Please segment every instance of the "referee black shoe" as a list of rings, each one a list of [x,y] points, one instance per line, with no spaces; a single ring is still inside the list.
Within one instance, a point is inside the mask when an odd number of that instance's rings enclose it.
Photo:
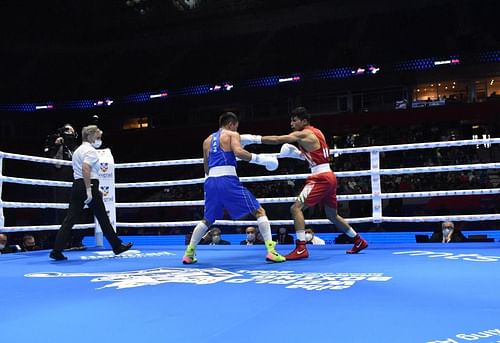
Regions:
[[[113,249],[114,254],[117,255],[118,255],[130,249],[133,245],[134,244],[130,242],[126,244],[120,244],[118,247],[114,248]]]
[[[58,251],[54,251],[53,249],[50,253],[49,257],[57,261],[67,260],[67,257],[62,254],[62,252]]]

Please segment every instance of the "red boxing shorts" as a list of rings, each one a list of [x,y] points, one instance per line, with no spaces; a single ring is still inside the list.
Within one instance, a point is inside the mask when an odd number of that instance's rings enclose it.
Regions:
[[[335,174],[330,171],[322,173],[316,174],[307,177],[306,184],[297,198],[298,201],[304,204],[308,207],[312,207],[318,204],[322,204],[332,208],[337,208],[337,200],[336,196],[337,182]]]

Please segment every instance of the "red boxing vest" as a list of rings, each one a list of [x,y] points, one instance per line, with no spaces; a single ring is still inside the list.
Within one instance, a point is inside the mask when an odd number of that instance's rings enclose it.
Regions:
[[[322,164],[329,163],[329,148],[326,143],[325,138],[322,132],[318,129],[312,126],[308,126],[303,130],[309,130],[313,132],[313,133],[318,139],[320,143],[320,148],[316,150],[309,152],[305,151],[299,143],[299,148],[304,155],[306,159],[309,163],[311,168],[312,167]]]

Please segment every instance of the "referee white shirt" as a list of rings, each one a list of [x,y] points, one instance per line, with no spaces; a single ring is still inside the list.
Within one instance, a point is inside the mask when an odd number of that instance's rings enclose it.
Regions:
[[[84,142],[74,151],[72,159],[73,175],[75,180],[79,179],[83,179],[83,170],[82,172],[83,163],[89,164],[91,171],[91,179],[98,179],[99,164],[98,163],[99,159],[98,157],[97,150],[88,142]]]

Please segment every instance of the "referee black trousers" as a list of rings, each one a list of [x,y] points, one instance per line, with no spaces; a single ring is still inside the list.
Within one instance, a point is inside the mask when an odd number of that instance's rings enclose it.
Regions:
[[[80,217],[83,211],[84,203],[87,197],[85,185],[83,179],[78,179],[73,182],[68,212],[57,234],[53,249],[55,251],[63,251],[68,241],[72,227]],[[111,224],[105,208],[101,192],[99,190],[99,182],[96,178],[91,180],[92,185],[91,189],[92,193],[92,200],[88,205],[99,223],[102,229],[104,235],[114,250],[123,243],[118,237]]]

